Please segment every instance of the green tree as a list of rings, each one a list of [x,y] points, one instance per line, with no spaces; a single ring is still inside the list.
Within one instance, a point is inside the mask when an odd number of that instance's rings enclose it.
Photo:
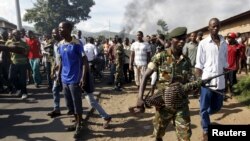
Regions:
[[[100,35],[96,38],[100,41],[105,41],[106,37],[104,35]]]
[[[34,8],[29,9],[25,10],[27,11],[24,16],[24,21],[26,21],[30,23],[35,23],[34,25],[37,32],[42,33],[50,33],[53,28],[58,27],[58,24],[63,21],[70,21],[74,23],[74,24],[78,23],[83,20],[83,21],[88,19],[91,18],[89,14],[91,10],[89,9],[95,4],[94,0],[37,0],[36,4],[35,2],[34,4]]]
[[[167,24],[164,20],[160,19],[157,21],[157,25],[160,26],[160,29],[157,29],[157,33],[160,34],[164,34],[164,35],[168,32],[168,28]]]

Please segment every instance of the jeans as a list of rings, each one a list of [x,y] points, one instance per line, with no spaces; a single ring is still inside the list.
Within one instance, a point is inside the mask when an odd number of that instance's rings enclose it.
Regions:
[[[80,87],[78,83],[74,84],[64,84],[63,82],[63,92],[65,96],[65,99],[67,107],[69,110],[70,111],[74,111],[75,114],[80,115],[83,113],[82,104],[81,88]]]
[[[210,90],[209,88],[201,87],[200,98],[200,110],[201,122],[203,130],[203,131],[207,133],[208,131],[208,126],[210,123],[210,119],[209,115],[213,114],[219,111],[223,105],[223,95],[219,94],[216,93]],[[224,93],[224,90],[215,90],[222,93]]]
[[[37,84],[41,84],[41,80],[42,82],[41,77],[40,70],[40,66],[39,62],[40,64],[40,59],[39,58],[35,58],[33,59],[29,59],[29,60],[33,74],[32,75],[35,83]]]
[[[116,65],[113,63],[111,63],[110,66],[110,72],[109,83],[114,83],[115,75],[114,77],[116,70]]]
[[[46,75],[49,87],[50,86],[52,86],[51,73],[51,62],[46,62],[45,65],[46,71]]]
[[[15,89],[17,90],[21,90],[22,95],[23,94],[27,94],[26,82],[26,78],[27,64],[12,64],[10,65],[9,78],[10,82],[13,84]]]
[[[92,93],[89,93],[85,95],[85,98],[89,104],[92,108],[96,109],[99,114],[101,118],[106,119],[107,119],[111,116],[107,114],[104,110],[99,104],[94,97]]]
[[[62,87],[58,84],[56,83],[58,82],[54,81],[52,91],[53,94],[54,108],[55,111],[60,111],[60,87]]]

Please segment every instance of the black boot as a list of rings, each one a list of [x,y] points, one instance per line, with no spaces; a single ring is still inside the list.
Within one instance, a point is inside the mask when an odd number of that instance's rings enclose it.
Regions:
[[[121,89],[121,85],[118,81],[117,83],[116,81],[114,90],[117,91],[123,91]]]
[[[66,130],[67,131],[75,131],[76,130],[77,122],[77,116],[78,115],[74,114],[75,119],[73,120],[74,122],[74,124],[67,127]]]
[[[77,121],[76,119],[77,124],[76,122],[76,128],[74,136],[74,138],[79,138],[81,133],[82,125],[82,115],[77,115]]]
[[[155,141],[163,141],[163,139],[161,138],[156,138]]]

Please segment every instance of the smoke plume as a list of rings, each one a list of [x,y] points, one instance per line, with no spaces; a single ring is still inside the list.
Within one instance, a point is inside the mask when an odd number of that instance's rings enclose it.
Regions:
[[[232,0],[208,0],[210,1],[204,0],[134,0],[128,4],[125,11],[123,21],[124,24],[122,29],[125,29],[125,33],[131,33],[133,34],[140,30],[147,34],[152,34],[157,32],[155,31],[159,28],[157,25],[157,20],[162,19],[167,23],[170,30],[178,26],[186,26],[189,32],[196,30],[205,26],[207,26],[209,19],[216,17],[222,20],[226,19],[246,11],[250,10],[250,0],[238,0],[240,1]]]

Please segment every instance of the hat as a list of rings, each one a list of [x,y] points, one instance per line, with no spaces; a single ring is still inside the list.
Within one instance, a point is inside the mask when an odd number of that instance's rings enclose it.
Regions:
[[[233,39],[237,38],[236,37],[236,34],[232,32],[230,33],[228,33],[227,37],[229,37]]]
[[[169,38],[172,38],[177,37],[183,35],[185,35],[187,32],[187,28],[185,27],[178,27],[174,29],[169,33]]]

